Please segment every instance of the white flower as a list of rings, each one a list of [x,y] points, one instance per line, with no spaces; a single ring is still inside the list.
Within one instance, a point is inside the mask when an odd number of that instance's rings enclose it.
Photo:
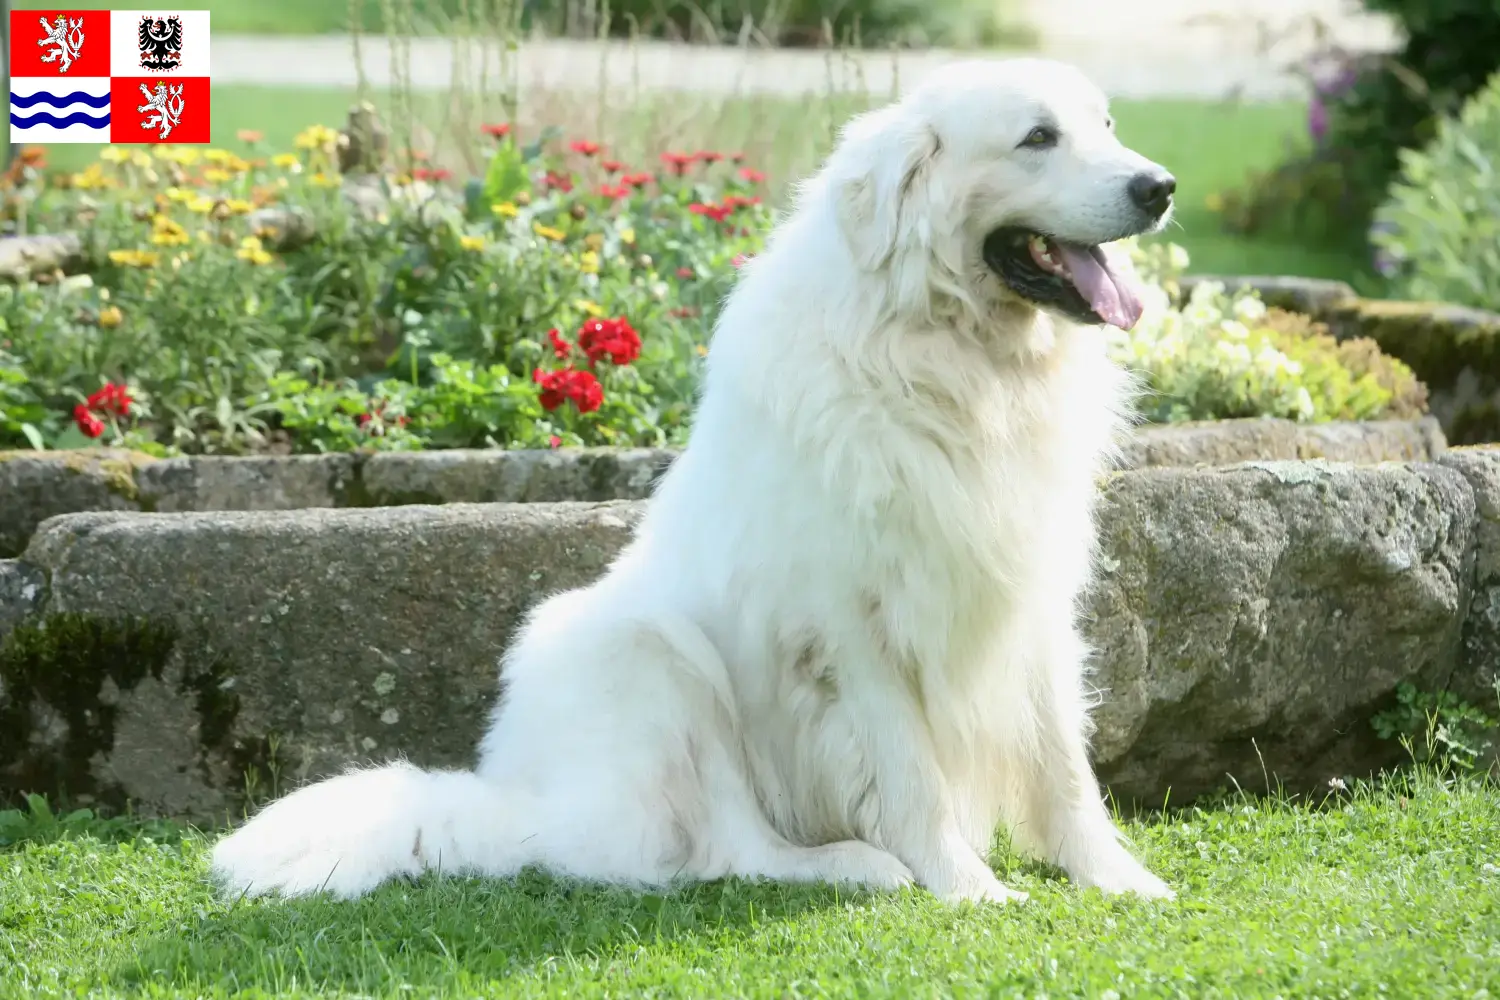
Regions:
[[[1254,293],[1242,297],[1235,301],[1233,308],[1234,315],[1243,323],[1252,324],[1264,318],[1267,313],[1267,309],[1263,302]]]
[[[1186,271],[1190,262],[1189,256],[1186,249],[1176,244],[1170,244],[1168,248],[1168,260],[1172,269],[1179,272]]]

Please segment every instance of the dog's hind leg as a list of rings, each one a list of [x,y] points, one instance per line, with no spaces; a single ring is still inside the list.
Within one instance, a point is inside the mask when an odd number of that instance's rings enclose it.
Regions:
[[[1071,629],[1042,644],[1049,661],[1035,672],[1029,715],[1035,728],[1021,759],[1013,762],[1021,781],[1019,800],[1012,805],[1015,820],[1014,833],[1018,846],[1063,868],[1074,882],[1110,893],[1132,892],[1149,898],[1173,898],[1173,892],[1129,853],[1105,806],[1087,754],[1087,703],[1082,686],[1082,667],[1087,651],[1083,643]]]

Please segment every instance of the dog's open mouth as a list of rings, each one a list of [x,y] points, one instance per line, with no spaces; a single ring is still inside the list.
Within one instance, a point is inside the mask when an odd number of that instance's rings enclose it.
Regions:
[[[1082,323],[1105,323],[1127,330],[1135,325],[1144,309],[1141,285],[1130,267],[1117,267],[1102,246],[1073,243],[1017,227],[1003,227],[992,232],[983,243],[984,262],[1017,294],[1038,305],[1056,309]]]

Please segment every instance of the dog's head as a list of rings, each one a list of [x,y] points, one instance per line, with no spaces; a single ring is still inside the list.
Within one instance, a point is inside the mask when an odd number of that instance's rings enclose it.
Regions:
[[[1077,69],[1044,59],[954,63],[935,72],[904,100],[851,121],[828,165],[835,210],[842,235],[859,268],[871,271],[887,270],[896,296],[906,308],[931,308],[931,296],[947,294],[981,314],[999,304],[1021,302],[1060,313],[1079,323],[1133,326],[1143,310],[1138,284],[1127,262],[1104,244],[1162,228],[1170,217],[1176,181],[1165,169],[1125,147],[1116,137],[1106,98]]]

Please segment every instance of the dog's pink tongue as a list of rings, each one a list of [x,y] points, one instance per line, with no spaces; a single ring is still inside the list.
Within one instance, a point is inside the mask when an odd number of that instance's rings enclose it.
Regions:
[[[1067,265],[1074,284],[1096,313],[1109,324],[1125,330],[1132,328],[1142,315],[1144,307],[1140,285],[1132,269],[1117,270],[1112,267],[1103,248],[1078,245],[1054,241]]]

